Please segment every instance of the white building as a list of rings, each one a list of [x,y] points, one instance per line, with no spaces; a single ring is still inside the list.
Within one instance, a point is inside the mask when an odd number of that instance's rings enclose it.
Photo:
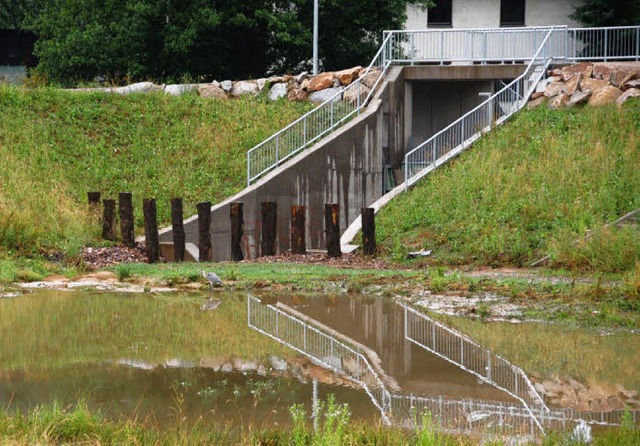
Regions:
[[[579,26],[580,25],[568,17],[573,13],[575,5],[580,3],[580,0],[434,0],[436,6],[427,11],[410,5],[407,10],[408,19],[405,26],[406,30],[416,30],[428,28],[486,28],[557,25]]]

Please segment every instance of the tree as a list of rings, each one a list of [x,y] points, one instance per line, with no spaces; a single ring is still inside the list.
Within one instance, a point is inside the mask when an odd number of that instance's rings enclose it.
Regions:
[[[313,0],[136,0],[21,0],[47,2],[30,27],[39,37],[35,51],[40,60],[39,68],[55,81],[68,84],[102,75],[117,81],[126,78],[130,80],[153,79],[174,82],[186,75],[196,79],[257,78],[269,73],[302,70],[311,58]],[[400,28],[406,19],[406,8],[410,0],[364,0],[347,2],[342,0],[320,0],[320,57],[327,70],[368,63],[379,47],[383,29]],[[426,6],[431,0],[417,0],[418,4]]]
[[[19,30],[24,28],[44,7],[46,0],[10,0],[1,2],[0,3],[0,30]]]
[[[586,26],[591,27],[621,26],[634,25],[640,24],[640,0],[587,0],[575,7],[574,12],[570,17],[575,20]]]

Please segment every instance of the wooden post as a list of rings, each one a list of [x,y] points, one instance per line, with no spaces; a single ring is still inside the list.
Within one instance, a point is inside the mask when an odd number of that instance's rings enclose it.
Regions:
[[[375,223],[375,214],[373,208],[362,208],[361,211],[362,231],[363,249],[363,254],[366,256],[375,256],[376,248]]]
[[[171,201],[172,233],[173,237],[173,250],[174,256],[173,260],[176,262],[180,262],[184,261],[185,251],[185,232],[183,222],[183,217],[182,198],[173,198]]]
[[[212,246],[210,230],[211,222],[211,202],[201,202],[196,205],[198,213],[199,241],[198,240],[199,254],[199,260],[200,262],[212,260]]]
[[[241,242],[242,242],[243,230],[243,203],[239,202],[230,203],[231,238],[231,253],[233,261],[240,261],[244,259]]]
[[[305,206],[295,206],[291,206],[291,242],[290,240],[292,254],[306,254],[306,236],[305,232],[306,228],[305,223]]]
[[[340,240],[339,211],[339,204],[325,204],[325,228],[327,252],[329,257],[341,257]]]
[[[103,202],[103,222],[102,237],[107,240],[116,240],[116,203],[115,199],[104,199]]]
[[[134,230],[134,220],[133,213],[132,194],[123,192],[119,194],[119,208],[120,226],[122,242],[125,246],[131,247],[135,247]]]
[[[156,263],[159,259],[159,254],[160,250],[159,243],[159,238],[157,222],[157,215],[156,200],[152,198],[143,200],[143,208],[145,231],[145,242],[146,252],[149,259],[149,263]]]
[[[277,203],[273,202],[261,202],[261,209],[262,218],[261,231],[261,256],[271,256],[275,255],[275,248],[277,232]]]
[[[94,209],[100,205],[101,197],[101,193],[99,192],[88,192],[88,203],[90,207],[90,208]]]

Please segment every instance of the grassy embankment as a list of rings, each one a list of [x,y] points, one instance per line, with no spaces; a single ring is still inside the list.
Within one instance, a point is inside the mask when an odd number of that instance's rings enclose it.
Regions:
[[[22,261],[5,263],[0,269],[0,281],[9,281],[44,275],[53,265],[25,261],[26,257],[57,253],[72,259],[83,244],[98,242],[97,229],[87,214],[86,193],[91,190],[101,191],[104,198],[117,198],[117,192],[132,191],[137,226],[142,224],[141,202],[144,197],[156,197],[158,201],[158,218],[163,225],[170,221],[170,197],[183,196],[186,216],[195,213],[195,203],[207,200],[215,203],[242,189],[246,180],[246,151],[272,133],[275,128],[281,128],[311,108],[311,104],[283,101],[271,102],[263,98],[220,101],[203,99],[194,94],[172,97],[156,94],[122,96],[97,93],[87,94],[51,89],[29,89],[0,86],[0,160],[0,259],[21,257]]]
[[[544,107],[518,114],[510,123],[479,141],[471,150],[435,173],[384,208],[378,222],[377,232],[385,252],[395,258],[403,258],[408,250],[423,248],[435,250],[432,262],[447,265],[468,264],[498,266],[525,266],[549,253],[552,267],[601,272],[634,272],[640,276],[640,237],[635,229],[600,228],[640,206],[640,101],[636,99],[619,111],[615,106],[552,111]]]
[[[330,397],[322,406],[316,432],[311,428],[306,413],[296,406],[290,408],[294,426],[288,430],[275,430],[268,427],[249,429],[233,429],[223,426],[213,428],[200,425],[188,425],[180,420],[180,412],[176,414],[177,423],[173,427],[161,430],[141,423],[137,420],[109,421],[100,414],[92,413],[80,403],[76,408],[65,409],[55,404],[37,409],[26,415],[16,415],[0,410],[0,436],[4,444],[19,445],[95,444],[178,445],[206,444],[217,445],[262,445],[329,446],[367,444],[439,446],[478,444],[481,439],[455,436],[438,432],[427,416],[418,421],[418,428],[413,431],[350,422],[348,407],[334,403]],[[592,444],[598,446],[625,446],[636,445],[640,440],[640,431],[628,424],[620,429],[596,432]],[[567,433],[563,436],[552,434],[543,440],[543,445],[580,445],[584,443],[571,438]],[[498,439],[489,443],[496,445],[510,444],[509,440],[503,441]]]

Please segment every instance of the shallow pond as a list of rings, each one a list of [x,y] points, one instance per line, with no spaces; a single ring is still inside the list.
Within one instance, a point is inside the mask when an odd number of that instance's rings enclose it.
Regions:
[[[435,337],[415,330],[423,325],[407,324],[405,308],[387,299],[337,295],[315,296],[262,294],[252,301],[245,293],[215,292],[222,303],[212,312],[201,309],[211,294],[175,293],[163,295],[41,290],[0,301],[0,404],[12,410],[24,410],[55,400],[66,405],[81,400],[113,417],[132,416],[161,425],[186,417],[190,421],[240,426],[287,425],[290,421],[288,409],[297,402],[305,405],[310,413],[313,396],[323,398],[333,393],[339,402],[348,403],[354,418],[373,422],[404,398],[437,401],[441,409],[447,400],[458,405],[457,417],[465,415],[466,425],[480,412],[474,404],[487,403],[486,407],[510,407],[529,397],[506,384],[496,385],[500,361],[515,369],[522,367],[523,380],[531,378],[549,407],[572,407],[576,410],[614,411],[620,403],[635,407],[640,380],[637,359],[640,336],[636,334],[600,336],[590,331],[555,328],[539,324],[492,324],[456,319],[446,321],[475,339],[458,334],[443,336],[448,328],[443,325],[437,340],[447,344],[436,348]],[[357,374],[346,356],[304,350],[300,339],[289,338],[290,346],[299,347],[297,352],[273,339],[276,327],[264,327],[263,334],[247,325],[251,307],[265,308],[288,310],[289,325],[295,317],[324,335],[324,341],[355,351],[369,351],[379,359],[379,373],[391,391],[385,398],[369,391],[359,361]],[[311,364],[315,357],[343,377]],[[565,394],[583,394],[570,401]],[[279,339],[285,339],[280,327]]]

